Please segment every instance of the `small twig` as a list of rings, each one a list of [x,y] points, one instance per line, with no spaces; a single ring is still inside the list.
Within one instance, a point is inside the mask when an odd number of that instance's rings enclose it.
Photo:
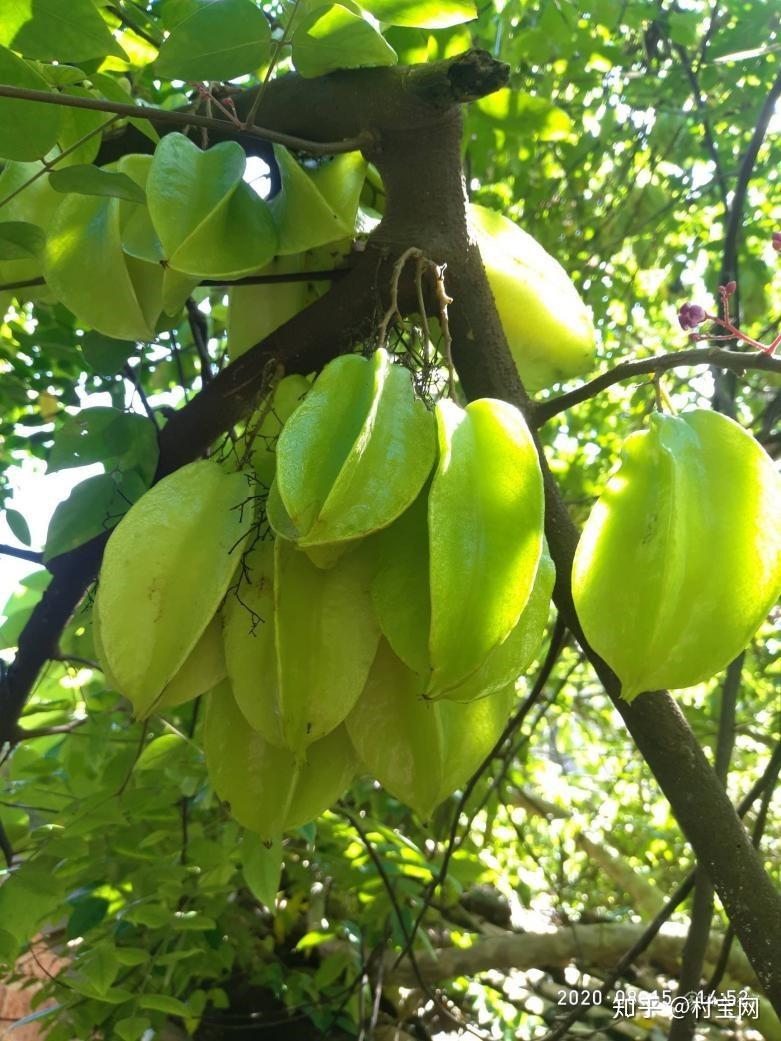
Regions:
[[[160,430],[156,414],[151,405],[141,384],[140,378],[129,364],[125,364],[123,371],[125,376],[132,384],[139,397],[143,408],[148,418],[155,426],[158,431]]]
[[[148,120],[152,123],[165,124],[175,126],[195,126],[227,132],[237,133],[284,145],[293,150],[308,152],[313,155],[334,155],[360,150],[370,143],[371,135],[365,133],[337,142],[317,142],[265,128],[249,127],[239,130],[228,121],[149,106],[107,101],[103,99],[74,96],[0,84],[0,97],[113,113],[119,116]]]
[[[14,852],[13,847],[2,823],[0,820],[0,851],[3,855],[7,866],[9,869],[13,866]]]
[[[287,42],[287,37],[298,9],[300,0],[294,0],[288,19],[279,38],[275,43],[264,78],[258,89],[242,126],[248,129],[253,127],[255,118],[261,101],[266,91],[281,51]]]
[[[69,734],[81,727],[88,721],[87,717],[72,720],[71,723],[55,725],[48,727],[34,728],[26,729],[20,726],[17,731],[18,735],[18,741],[24,741],[39,738],[52,736]]]
[[[35,173],[0,201],[1,208],[41,177],[48,173],[63,159],[74,152],[92,137],[102,132],[118,120],[119,116],[115,115],[97,127],[87,132],[69,147],[48,160],[42,159],[42,168]],[[27,280],[27,282],[18,283],[19,286],[39,284],[36,280]]]
[[[200,361],[202,385],[207,385],[213,377],[211,366],[211,360],[208,349],[208,325],[206,317],[200,310],[192,297],[187,297],[186,306],[189,324],[195,346]]]
[[[641,376],[670,370],[679,367],[707,365],[731,369],[737,372],[756,370],[781,373],[781,359],[764,354],[749,354],[717,348],[709,347],[679,351],[623,362],[570,392],[534,403],[533,416],[538,427],[562,412],[593,397],[598,393],[618,383]]]
[[[389,325],[394,318],[401,318],[398,301],[399,285],[400,278],[407,261],[413,258],[424,259],[424,253],[417,247],[409,247],[398,257],[394,264],[391,275],[390,296],[391,301],[379,326],[377,338],[379,347],[385,347]]]
[[[444,282],[445,265],[432,265],[435,273],[435,289],[440,311],[440,321],[443,338],[443,352],[448,370],[448,379],[449,395],[451,399],[455,399],[455,371],[452,358],[452,339],[449,326],[448,305],[454,301],[446,292]]]
[[[42,552],[12,546],[4,544],[0,544],[0,554],[10,556],[35,563],[42,563]]]

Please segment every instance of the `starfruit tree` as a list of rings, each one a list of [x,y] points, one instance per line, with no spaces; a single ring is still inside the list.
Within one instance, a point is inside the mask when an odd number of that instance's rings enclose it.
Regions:
[[[508,214],[525,171],[491,156],[486,140],[515,160],[511,114],[525,113],[543,141],[569,136],[575,166],[588,154],[564,109],[520,86],[534,64],[527,52],[520,67],[506,34],[544,41],[548,4],[523,19],[513,8],[477,10],[469,0],[372,0],[363,6],[328,2],[15,0],[0,12],[0,283],[6,313],[0,370],[26,403],[25,358],[50,357],[46,388],[31,387],[47,423],[28,448],[55,469],[102,463],[53,513],[39,574],[24,596],[0,688],[0,738],[8,771],[33,760],[36,739],[77,746],[77,731],[132,747],[79,791],[130,855],[135,802],[171,821],[168,796],[133,786],[137,770],[181,770],[182,855],[167,884],[172,929],[201,930],[214,953],[184,978],[164,940],[146,950],[138,930],[164,928],[141,883],[117,876],[103,895],[78,896],[65,936],[74,940],[114,914],[113,942],[68,955],[76,969],[54,1035],[147,1037],[172,1015],[194,1033],[205,1009],[227,999],[203,980],[224,980],[236,956],[223,924],[189,905],[182,878],[201,849],[204,893],[217,872],[205,831],[187,853],[188,815],[197,795],[227,845],[238,843],[254,897],[272,909],[292,835],[326,851],[339,823],[363,844],[388,902],[379,961],[419,987],[447,1026],[465,1022],[435,993],[418,963],[424,914],[446,889],[453,842],[440,850],[441,871],[420,867],[428,888],[403,907],[369,835],[384,835],[373,798],[409,808],[423,834],[456,795],[455,825],[481,773],[530,712],[517,686],[540,657],[542,685],[568,642],[574,640],[665,796],[698,862],[697,893],[710,910],[713,886],[767,1003],[781,1014],[781,897],[741,819],[763,788],[736,809],[671,691],[707,683],[742,660],[781,592],[781,483],[774,463],[735,407],[738,376],[778,377],[777,342],[743,333],[737,324],[736,240],[748,183],[781,83],[764,97],[726,213],[720,312],[686,303],[679,324],[693,335],[690,349],[610,363],[591,383],[599,341],[592,308],[554,255]],[[641,377],[653,378],[628,414],[611,415],[611,462],[592,510],[569,509],[577,458],[548,425],[613,386]],[[55,905],[41,901],[32,920],[9,913],[19,891],[50,870],[64,892],[80,858],[78,818],[34,833],[31,855],[0,889],[0,953],[8,961]],[[377,962],[313,926],[303,947],[319,947],[330,984],[353,975],[319,1027],[345,1030],[339,1013],[374,980],[372,1030],[384,995]],[[88,665],[91,696],[63,712],[36,694],[61,660]],[[675,369],[716,374],[713,401],[661,381]],[[678,26],[664,57],[678,60],[705,105]],[[566,4],[577,37],[604,26],[596,9],[582,19]],[[22,410],[0,432],[17,449]],[[7,522],[22,543],[26,521],[11,506]],[[244,961],[251,962],[252,930],[243,922]],[[702,63],[713,32],[703,21],[701,52]],[[722,335],[730,345],[696,345]]]

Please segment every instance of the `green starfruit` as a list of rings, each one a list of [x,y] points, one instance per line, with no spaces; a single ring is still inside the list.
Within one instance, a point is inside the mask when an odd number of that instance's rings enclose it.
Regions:
[[[781,592],[781,538],[777,521],[781,512],[781,480],[771,460],[757,442],[733,420],[713,411],[694,410],[678,417],[654,413],[648,430],[636,432],[625,441],[620,465],[587,520],[576,552],[572,576],[575,607],[587,639],[620,678],[622,696],[629,701],[645,690],[690,687],[718,673],[745,648]]]
[[[520,411],[505,402],[481,398],[463,409],[447,399],[439,402],[436,411],[439,436],[439,458],[428,497],[429,581],[431,612],[428,652],[431,670],[427,693],[434,698],[459,685],[484,662],[491,650],[507,638],[519,619],[531,593],[543,546],[543,500],[542,477],[533,440]]]
[[[103,656],[115,686],[130,699],[138,716],[143,717],[153,710],[196,646],[223,600],[238,562],[236,547],[247,530],[240,507],[247,498],[247,481],[242,473],[228,474],[214,461],[204,460],[191,463],[160,481],[138,500],[117,525],[107,543],[99,578],[99,622]]]
[[[488,279],[495,299],[499,316],[520,376],[528,390],[535,391],[590,370],[594,361],[595,335],[591,315],[565,270],[534,238],[498,212],[472,203],[470,213]]]
[[[227,600],[222,612],[227,670],[238,705],[251,725],[271,743],[285,747],[299,759],[308,755],[311,745],[335,729],[345,718],[361,694],[376,652],[380,633],[371,607],[371,547],[362,546],[345,555],[333,568],[325,571],[313,565],[306,555],[285,540],[277,538],[276,543],[260,542],[245,559],[245,580]]]
[[[236,278],[251,274],[271,260],[277,250],[277,231],[267,203],[242,179],[246,163],[245,152],[237,142],[223,142],[203,151],[181,133],[164,135],[156,148],[146,187],[149,211],[155,231],[163,247],[166,263],[172,268],[187,275],[212,278]]]
[[[231,814],[242,826],[258,833],[267,840],[273,839],[288,829],[300,826],[317,817],[342,795],[353,779],[357,763],[346,730],[341,726],[310,747],[306,762],[296,759],[289,751],[272,745],[251,728],[236,704],[228,681],[224,681],[209,695],[206,713],[204,742],[207,768],[213,785],[220,798],[227,803]]]
[[[436,451],[434,419],[421,400],[416,399],[409,372],[391,362],[389,355],[381,348],[369,360],[357,355],[345,355],[327,364],[303,402],[286,423],[277,443],[277,473],[267,509],[271,528],[304,548],[331,546],[357,539],[389,525],[414,501],[433,466]]]
[[[413,808],[424,820],[428,820],[437,806],[467,781],[496,743],[509,717],[514,698],[514,689],[512,685],[499,692],[467,704],[458,704],[448,700],[434,703],[420,699],[418,691],[419,679],[393,652],[387,642],[382,640],[363,694],[346,720],[346,727],[359,759],[370,773],[394,796]]]
[[[378,566],[372,586],[373,602],[382,633],[398,657],[421,677],[419,694],[425,693],[431,669],[428,641],[431,628],[431,601],[429,583],[429,557],[427,515],[427,495],[425,491],[405,514],[377,537]],[[490,651],[482,664],[464,680],[452,688],[429,696],[433,701],[443,696],[456,701],[469,701],[497,691],[515,682],[529,667],[543,638],[549,612],[551,595],[555,577],[555,568],[545,542],[529,598],[516,624],[507,637]]]

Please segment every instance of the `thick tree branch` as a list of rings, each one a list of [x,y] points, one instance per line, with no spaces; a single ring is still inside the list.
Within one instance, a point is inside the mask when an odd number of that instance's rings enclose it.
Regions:
[[[247,137],[284,145],[291,149],[308,152],[314,155],[330,155],[359,150],[368,142],[368,135],[337,141],[310,140],[278,130],[255,126],[247,127],[233,124],[229,121],[176,110],[169,110],[130,103],[113,102],[103,99],[70,95],[0,84],[0,97],[110,113],[131,118],[149,120],[154,126],[182,127],[195,126],[218,131],[222,134],[233,137]]]
[[[559,396],[537,402],[533,405],[532,414],[536,425],[540,426],[555,416],[593,397],[598,393],[616,384],[643,376],[662,372],[677,368],[707,365],[740,373],[750,369],[781,374],[781,358],[760,353],[749,353],[710,347],[683,350],[622,362],[579,387]]]
[[[540,968],[566,967],[575,963],[585,969],[610,969],[628,948],[634,946],[643,933],[643,925],[629,923],[571,924],[547,933],[526,932],[483,938],[465,948],[445,948],[430,954],[417,955],[418,973],[428,984],[491,970],[518,971]],[[667,923],[637,960],[677,977],[686,934],[686,927]],[[729,974],[735,981],[750,987],[758,986],[757,976],[742,951],[734,949],[728,964]],[[394,968],[392,958],[388,956],[387,981],[390,985],[412,987],[416,986],[417,976],[406,962]],[[714,933],[707,948],[708,964],[715,965],[719,955],[721,937]]]

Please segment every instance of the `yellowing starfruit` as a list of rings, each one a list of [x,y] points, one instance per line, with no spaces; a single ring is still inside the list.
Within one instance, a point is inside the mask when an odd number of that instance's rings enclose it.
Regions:
[[[131,702],[140,718],[154,710],[167,688],[195,648],[218,609],[238,563],[238,545],[248,526],[240,508],[248,494],[246,479],[241,473],[228,474],[214,461],[204,460],[189,464],[164,479],[137,500],[112,533],[106,547],[99,578],[99,624],[103,655],[115,685]]]
[[[470,215],[501,322],[520,376],[528,390],[535,391],[590,370],[594,361],[595,335],[591,315],[565,270],[534,238],[498,212],[473,203],[470,207]]]
[[[621,461],[585,525],[573,565],[573,597],[586,638],[620,678],[622,696],[629,701],[645,690],[689,687],[718,673],[745,648],[781,592],[781,481],[771,460],[755,440],[731,419],[713,411],[695,410],[678,417],[654,413],[648,430],[634,433],[624,443]]]
[[[389,525],[414,501],[433,466],[436,451],[434,418],[415,395],[409,372],[393,362],[382,348],[369,359],[356,355],[342,356],[327,364],[304,400],[285,425],[278,440],[276,482],[268,503],[268,518],[273,530],[304,548],[330,546],[360,538]]]
[[[514,697],[513,686],[465,705],[447,700],[434,703],[420,699],[417,678],[382,640],[363,694],[346,720],[346,727],[359,759],[390,793],[411,807],[426,821],[443,800],[467,781],[496,743],[509,717]]]
[[[210,690],[226,677],[226,669],[220,618],[216,615],[206,628],[191,652],[156,700],[146,711],[137,713],[141,718],[154,712],[159,713],[187,702]],[[103,647],[100,625],[100,612],[96,593],[92,609],[92,635],[96,659],[102,669],[107,685],[121,693],[121,686],[114,677]]]
[[[265,839],[272,839],[288,829],[302,825],[318,816],[340,797],[352,781],[356,768],[355,755],[343,725],[310,747],[306,762],[299,761],[288,751],[270,744],[250,726],[236,704],[228,681],[223,681],[208,697],[204,739],[206,762],[210,778],[219,797],[228,804],[231,815],[243,826],[258,833]]]
[[[378,646],[379,630],[372,610],[370,590],[371,574],[368,547],[361,547],[347,554],[332,568],[325,571],[313,565],[306,555],[281,538],[274,543],[261,541],[245,559],[244,578],[222,609],[227,670],[238,705],[251,725],[272,744],[282,746],[299,758],[307,757],[313,744],[335,729],[345,718],[362,692]]]

